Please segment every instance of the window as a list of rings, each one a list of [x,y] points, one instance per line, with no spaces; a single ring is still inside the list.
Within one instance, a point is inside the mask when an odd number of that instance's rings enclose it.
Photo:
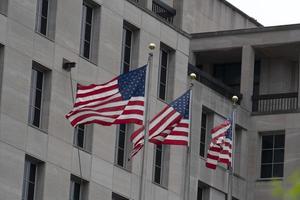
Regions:
[[[203,112],[202,111],[201,124],[200,143],[200,149],[199,153],[201,157],[205,157],[206,145],[206,140],[207,124],[207,114]]]
[[[198,185],[197,196],[197,200],[208,200],[209,198],[209,186],[204,183],[200,181],[198,181]]]
[[[33,62],[33,65],[31,79],[30,99],[29,114],[29,124],[41,129],[45,130],[47,127],[47,118],[49,106],[50,90],[50,71],[36,62]]]
[[[23,184],[22,196],[22,200],[36,200],[41,198],[42,194],[43,184],[42,179],[44,175],[44,169],[43,162],[29,156],[26,156],[25,159],[24,171]]]
[[[233,147],[234,152],[233,156],[235,157],[233,158],[234,164],[234,173],[241,175],[240,173],[241,171],[241,164],[242,156],[241,158],[242,142],[242,136],[243,130],[237,124],[236,126],[234,140],[234,149]]]
[[[125,27],[123,27],[123,31],[122,48],[122,73],[125,73],[129,71],[131,64],[131,60],[132,42],[133,32],[127,28]]]
[[[138,28],[125,21],[124,22],[123,28],[122,43],[122,50],[121,69],[121,73],[125,73],[129,71],[131,66],[136,65],[138,65],[138,47],[139,33]]]
[[[163,49],[161,49],[160,52],[160,67],[159,84],[159,98],[163,100],[166,100],[167,94],[167,90],[168,72],[169,56],[169,52],[167,50]]]
[[[278,133],[280,134],[270,134],[262,135],[262,142],[261,163],[261,173],[260,177],[263,178],[283,177],[284,163],[284,156],[285,140],[285,136],[286,135]]]
[[[7,13],[8,0],[1,0],[0,3],[0,13],[6,15]]]
[[[71,176],[70,193],[70,200],[87,200],[88,198],[88,182],[84,180],[79,178],[79,177],[72,175]]]
[[[74,133],[74,137],[73,144],[77,147],[86,151],[91,152],[92,139],[93,129],[92,125],[84,125],[80,124],[75,128]]]
[[[83,2],[82,11],[82,19],[81,36],[81,40],[80,55],[87,59],[93,61],[91,62],[96,62],[97,60],[99,32],[100,23],[100,19],[99,6],[93,2],[91,1],[85,1]]]
[[[115,193],[112,193],[112,200],[129,200],[129,199],[119,195]]]
[[[129,170],[131,167],[131,163],[128,159],[130,155],[129,155],[132,149],[132,146],[130,140],[130,136],[129,134],[133,131],[129,131],[133,128],[130,125],[120,124],[117,133],[117,146],[116,157],[116,161],[115,161],[118,166],[125,168]]]
[[[54,39],[55,20],[56,16],[56,0],[37,0],[37,6],[36,25],[36,31],[39,33],[52,39]]]
[[[173,76],[175,68],[171,66],[175,66],[174,60],[175,62],[175,51],[169,47],[162,43],[161,42],[160,55],[159,71],[158,86],[158,95],[159,99],[166,101],[171,100],[171,99],[173,92],[173,87],[170,87],[174,84],[174,80]]]
[[[155,151],[154,166],[154,170],[153,181],[156,183],[165,187],[167,186],[168,176],[168,164],[169,158],[169,146],[165,145],[155,145]]]

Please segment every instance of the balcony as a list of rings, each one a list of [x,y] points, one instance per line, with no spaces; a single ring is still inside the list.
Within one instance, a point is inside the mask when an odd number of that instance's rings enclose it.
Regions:
[[[176,10],[168,5],[158,0],[153,0],[152,5],[152,11],[161,18],[168,22],[168,23],[173,24],[173,19],[176,14]]]
[[[267,113],[272,113],[289,112],[294,111],[298,109],[298,93],[282,93],[278,94],[270,94],[253,96],[252,98],[253,104],[252,112],[257,112],[262,114]]]
[[[233,98],[231,97],[235,95],[237,95],[239,98],[239,104],[242,99],[242,94],[241,94],[237,91],[231,87],[228,86],[219,80],[210,75],[209,73],[205,72],[198,68],[190,64],[188,66],[188,74],[192,73],[192,72],[196,74],[197,76],[197,81],[198,81],[203,84],[210,88],[229,99]]]

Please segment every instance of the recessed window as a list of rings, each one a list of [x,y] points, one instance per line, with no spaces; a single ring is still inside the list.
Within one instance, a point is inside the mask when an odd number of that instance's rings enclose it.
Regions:
[[[115,161],[118,166],[125,168],[129,170],[130,170],[131,166],[131,162],[129,160],[130,153],[132,149],[132,145],[130,141],[130,135],[132,128],[130,125],[120,124],[117,133],[117,140],[116,157],[116,161]]]
[[[202,182],[198,181],[198,185],[197,196],[197,200],[208,200],[209,198],[209,186]]]
[[[284,157],[285,139],[285,135],[283,134],[270,134],[266,135],[262,135],[261,140],[262,138],[262,142],[261,163],[261,178],[266,178],[283,177],[284,165]]]
[[[167,88],[168,70],[169,56],[169,52],[164,49],[161,49],[160,54],[160,68],[159,85],[159,98],[163,100],[166,100],[167,92]]]
[[[96,62],[98,49],[98,45],[100,21],[98,20],[100,19],[99,6],[93,2],[91,1],[83,1],[82,10],[82,15],[81,36],[81,41],[80,54],[85,58],[92,61],[92,62]]]
[[[47,117],[49,109],[50,87],[50,71],[46,69],[46,68],[35,62],[33,62],[33,65],[31,79],[30,99],[29,114],[29,124],[30,124],[38,128],[46,130],[47,126]]]
[[[155,145],[154,167],[153,181],[158,184],[163,186],[166,187],[168,183],[168,173],[169,165],[168,167],[169,155],[169,146],[165,145]]]
[[[71,176],[70,191],[70,195],[69,199],[72,200],[87,200],[88,198],[88,182],[76,176],[72,175]]]
[[[112,200],[129,200],[129,199],[115,193],[112,193]]]
[[[37,17],[36,24],[36,31],[39,33],[52,39],[54,39],[55,24],[56,14],[56,4],[57,4],[56,0],[37,0],[37,12],[36,19]]]
[[[121,73],[125,73],[128,72],[133,65],[137,65],[138,63],[138,51],[139,33],[139,29],[136,27],[125,21],[124,22],[123,26],[122,43],[122,50],[121,69]]]
[[[77,147],[88,152],[91,152],[93,128],[91,124],[87,125],[80,124],[75,128],[74,133],[74,137],[73,144]]]
[[[44,164],[43,162],[31,157],[27,156],[25,158],[24,172],[23,181],[22,200],[36,200],[41,198],[41,196],[43,184],[41,181],[43,179],[44,171]]]
[[[125,73],[129,71],[131,64],[131,60],[132,46],[132,42],[133,32],[129,29],[125,27],[123,27],[123,31],[122,48],[122,72]]]
[[[160,55],[158,83],[158,98],[162,100],[167,101],[171,100],[173,92],[173,89],[174,79],[173,75],[175,71],[174,64],[175,66],[174,60],[175,62],[175,51],[169,47],[162,43],[161,42]]]
[[[207,124],[207,114],[203,112],[202,111],[201,124],[200,141],[200,149],[199,153],[201,157],[205,157],[206,147],[206,140]]]
[[[6,15],[7,13],[8,0],[1,0],[0,3],[0,13]]]

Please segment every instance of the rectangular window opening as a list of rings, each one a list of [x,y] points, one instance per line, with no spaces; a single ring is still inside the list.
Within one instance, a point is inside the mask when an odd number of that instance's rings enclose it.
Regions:
[[[284,157],[285,141],[285,137],[284,133],[272,133],[268,134],[263,134],[261,137],[262,141],[261,145],[261,172],[260,177],[263,178],[280,178],[284,176],[283,171],[284,173]]]
[[[131,161],[129,160],[130,154],[132,150],[132,144],[130,141],[130,133],[132,132],[133,128],[131,125],[121,124],[120,124],[117,131],[116,154],[116,159],[115,161],[116,165],[117,165],[128,170],[131,170]]]
[[[42,195],[43,186],[44,170],[44,163],[32,157],[26,155],[25,157],[24,174],[23,179],[22,200],[33,200],[40,199]]]
[[[205,157],[206,147],[206,142],[207,126],[207,114],[204,112],[202,112],[201,123],[200,141],[200,148],[199,153],[201,157]]]
[[[31,82],[30,95],[29,114],[29,118],[28,122],[29,124],[42,130],[47,130],[48,123],[49,103],[50,99],[51,83],[51,71],[45,67],[39,64],[40,63],[33,62],[32,67]]]
[[[72,200],[87,200],[88,196],[88,183],[87,181],[80,178],[74,175],[71,175],[70,191],[70,195],[69,199]]]
[[[45,36],[51,38],[49,39],[54,39],[55,26],[56,14],[56,10],[57,0],[37,0],[37,4],[36,23],[36,31],[41,34]]]
[[[90,152],[91,152],[92,148],[92,142],[93,128],[91,124],[87,125],[79,124],[76,128],[75,126],[74,134],[74,138],[73,142],[74,146],[75,146],[85,151]]]
[[[80,55],[89,60],[95,63],[96,63],[97,59],[98,47],[99,36],[100,18],[100,12],[99,5],[98,5],[94,2],[93,1],[85,0],[82,5],[82,11],[81,40],[80,51]]]

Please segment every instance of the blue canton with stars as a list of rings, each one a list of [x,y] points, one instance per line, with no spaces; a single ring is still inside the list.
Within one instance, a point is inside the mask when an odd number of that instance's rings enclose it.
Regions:
[[[229,120],[231,124],[230,128],[228,128],[226,132],[225,137],[231,140],[232,140],[232,120],[231,119],[227,119]]]
[[[144,66],[139,68],[131,71],[127,73],[123,74],[118,77],[118,80],[119,90],[122,96],[123,100],[128,100],[132,97],[144,96],[145,92],[145,87],[146,69],[147,65]]]
[[[187,92],[180,97],[178,98],[169,105],[172,107],[183,116],[184,119],[188,119],[189,117],[189,111],[190,95],[190,90],[187,91]]]

